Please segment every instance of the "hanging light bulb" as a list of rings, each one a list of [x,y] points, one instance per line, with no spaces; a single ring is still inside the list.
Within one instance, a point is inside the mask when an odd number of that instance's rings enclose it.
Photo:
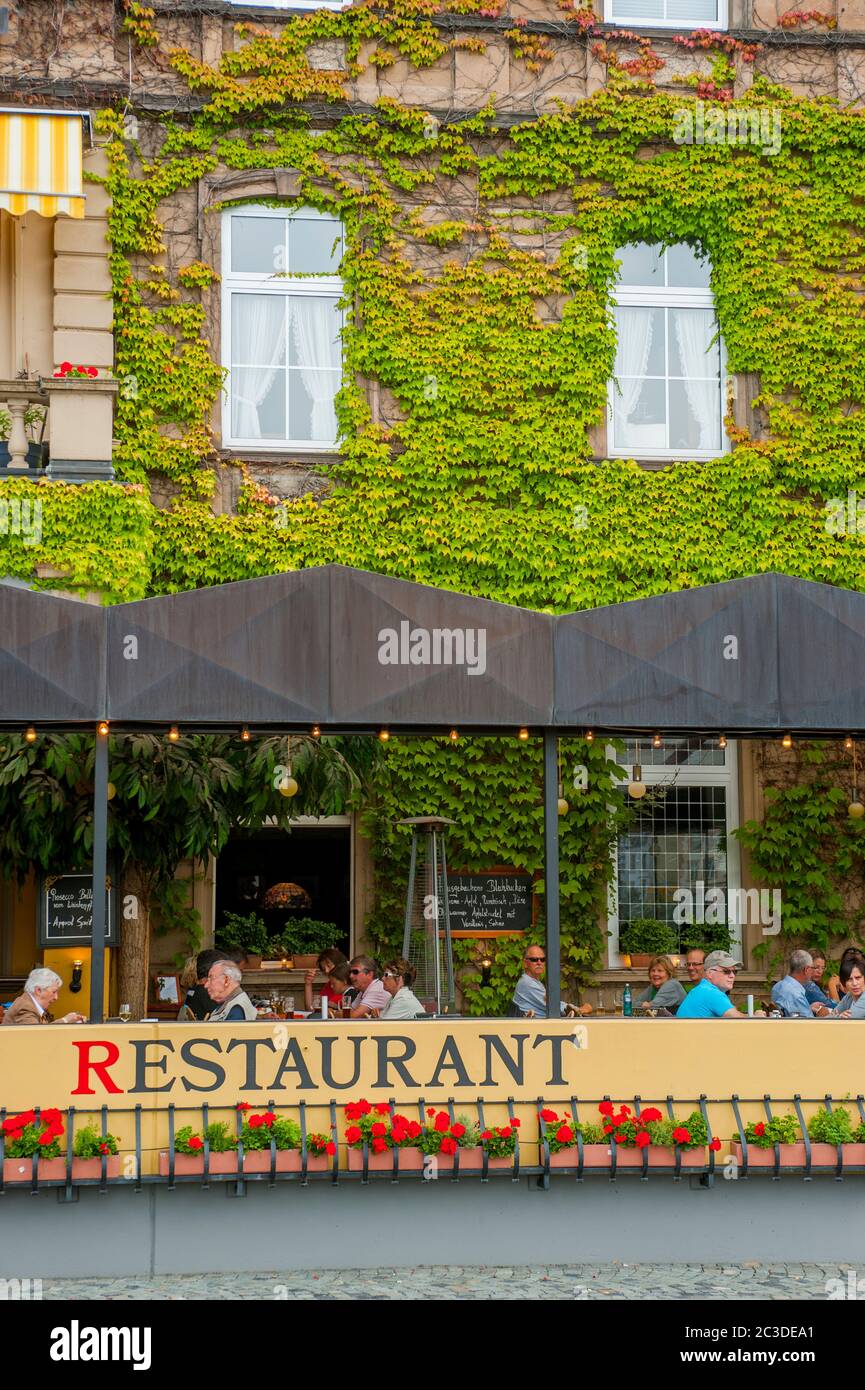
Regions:
[[[726,735],[722,733],[719,735],[718,742],[719,749],[724,750],[727,746],[727,740]]]
[[[852,736],[848,735],[844,741],[844,748],[848,751],[852,751],[854,745]]]
[[[28,743],[32,743],[36,741],[37,737],[37,731],[31,724],[25,731],[24,737]]]
[[[283,797],[290,798],[296,795],[299,789],[299,785],[292,773],[291,742],[291,736],[287,740],[287,765],[278,784],[277,789]]]
[[[527,741],[529,738],[529,730],[525,727],[521,727],[518,732],[518,736],[519,740],[523,741]]]
[[[241,741],[246,742],[250,741],[251,737],[250,732],[248,726],[244,725],[242,728],[240,735]]]
[[[865,814],[865,809],[859,797],[858,786],[858,751],[855,744],[851,738],[853,758],[853,774],[852,799],[848,806],[848,816],[852,819],[861,819]]]
[[[454,728],[450,730],[449,738],[452,743],[456,743],[459,738],[459,734],[458,730]]]
[[[168,740],[174,743],[180,740],[180,734],[177,724],[171,726],[167,734]]]
[[[321,734],[321,730],[319,724],[314,724],[311,729],[311,736],[314,738],[319,738]]]
[[[652,744],[653,748],[658,749],[662,748],[662,737],[660,732],[656,732],[653,737]]]
[[[589,729],[585,733],[585,741],[588,743],[593,743],[595,735],[593,730]]]
[[[389,729],[385,728],[381,728],[378,735],[380,741],[384,743],[388,741],[390,737]]]
[[[557,811],[560,816],[568,815],[569,805],[563,794],[563,785],[561,780],[558,785],[558,792]]]
[[[109,801],[113,800],[116,795],[116,787],[114,783],[109,781],[107,784],[106,794]]]
[[[646,787],[642,779],[642,770],[639,760],[639,742],[637,742],[636,749],[636,753],[637,761],[633,764],[632,777],[628,785],[628,795],[633,799],[637,800],[642,798],[646,793]]]
[[[109,724],[107,720],[101,720],[97,725],[97,732],[100,736],[105,737],[109,734]]]
[[[784,734],[781,741],[783,748],[788,749],[792,748],[793,744],[793,740],[792,736],[789,732]]]

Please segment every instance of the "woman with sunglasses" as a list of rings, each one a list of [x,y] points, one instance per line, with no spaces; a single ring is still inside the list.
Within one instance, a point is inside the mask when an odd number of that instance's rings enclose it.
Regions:
[[[387,1004],[380,1010],[372,1011],[371,1016],[390,1021],[412,1019],[425,1014],[424,1007],[411,990],[411,986],[416,978],[416,973],[408,961],[399,958],[387,963],[382,974],[382,982],[390,998]]]

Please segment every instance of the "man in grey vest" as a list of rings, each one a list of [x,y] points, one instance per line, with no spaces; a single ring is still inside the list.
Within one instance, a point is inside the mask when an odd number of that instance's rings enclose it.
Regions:
[[[257,1018],[256,1008],[241,987],[242,972],[234,962],[227,960],[217,960],[212,964],[205,981],[205,987],[216,1006],[209,1018],[209,1022],[221,1022],[252,1021]]]

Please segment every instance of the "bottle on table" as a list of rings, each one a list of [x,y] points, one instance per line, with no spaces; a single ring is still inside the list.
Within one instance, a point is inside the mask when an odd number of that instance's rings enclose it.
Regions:
[[[623,997],[623,1017],[631,1017],[633,1012],[632,1005],[632,997],[630,985],[626,984],[624,988]]]

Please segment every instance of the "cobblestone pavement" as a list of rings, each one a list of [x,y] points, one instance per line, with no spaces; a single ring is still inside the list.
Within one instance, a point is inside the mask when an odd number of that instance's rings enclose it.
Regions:
[[[735,1266],[687,1264],[661,1265],[614,1263],[565,1266],[497,1268],[437,1267],[410,1269],[308,1271],[88,1279],[43,1279],[43,1298],[53,1300],[377,1300],[657,1300],[826,1300],[833,1290],[832,1279],[846,1292],[853,1278],[862,1279],[865,1269],[839,1265],[746,1263]]]

